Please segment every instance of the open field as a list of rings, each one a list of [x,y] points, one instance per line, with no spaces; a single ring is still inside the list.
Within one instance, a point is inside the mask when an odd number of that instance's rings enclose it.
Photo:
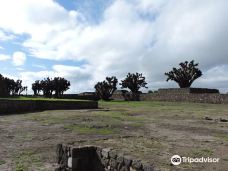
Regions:
[[[141,159],[146,162],[153,163],[157,169],[164,171],[173,170],[205,170],[209,171],[215,170],[226,171],[228,167],[228,122],[220,122],[220,118],[228,119],[228,105],[211,104],[178,103],[160,102],[99,102],[100,109],[96,110],[73,110],[47,111],[16,115],[0,116],[0,171],[30,171],[34,170],[47,171],[52,171],[56,167],[55,158],[55,148],[58,143],[68,143],[78,145],[98,145],[104,147],[113,147],[120,153]],[[209,163],[203,164],[191,164],[185,163],[178,166],[170,166],[170,157],[175,154],[188,157],[215,157],[220,159],[218,164]],[[214,120],[205,120],[206,116]]]

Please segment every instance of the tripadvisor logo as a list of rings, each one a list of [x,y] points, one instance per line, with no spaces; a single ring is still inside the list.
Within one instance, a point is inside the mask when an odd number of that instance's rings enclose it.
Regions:
[[[203,157],[198,158],[184,157],[180,157],[179,155],[175,155],[171,157],[171,163],[174,165],[178,165],[182,163],[182,162],[185,163],[217,163],[219,162],[219,158]]]
[[[181,157],[179,155],[175,155],[171,157],[171,162],[173,165],[177,165],[181,164]]]

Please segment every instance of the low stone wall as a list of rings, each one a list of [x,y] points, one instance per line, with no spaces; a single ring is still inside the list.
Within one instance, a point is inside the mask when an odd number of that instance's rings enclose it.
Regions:
[[[138,98],[142,101],[161,101],[180,102],[186,102],[205,103],[224,104],[228,104],[228,94],[220,94],[218,90],[217,89],[197,88],[171,88],[167,89],[159,89],[157,92],[153,93],[144,93],[140,94],[140,98]],[[113,93],[112,99],[117,100],[127,100],[124,94],[118,93],[114,94]]]
[[[165,88],[161,89],[158,89],[158,93],[163,94],[193,94],[191,93],[197,94],[212,93],[219,93],[219,90],[215,89],[201,88]]]
[[[75,99],[88,100],[92,100],[96,101],[100,99],[94,94],[65,94],[61,97],[64,99]]]
[[[115,151],[110,149],[111,148],[106,148],[102,149],[101,147],[90,146],[80,147],[74,147],[72,146],[59,144],[57,147],[57,161],[59,165],[59,167],[54,171],[154,171],[154,167],[151,165],[144,165],[141,161],[132,159],[129,158],[121,155],[118,155]]]
[[[140,98],[140,100],[147,101],[162,101],[179,102],[189,102],[202,103],[206,103],[223,104],[228,104],[228,95],[224,94],[211,93],[193,94],[167,94],[153,93],[151,94],[142,94]]]
[[[59,101],[40,100],[7,100],[3,99],[5,100],[0,100],[0,114],[18,113],[29,112],[47,110],[56,110],[83,109],[97,109],[98,107],[98,102],[94,101],[65,101],[57,100]]]

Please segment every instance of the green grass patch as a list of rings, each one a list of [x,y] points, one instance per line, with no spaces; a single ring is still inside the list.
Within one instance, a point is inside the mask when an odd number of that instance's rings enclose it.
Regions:
[[[193,150],[192,150],[190,155],[193,157],[208,157],[213,155],[214,151],[213,151],[209,149],[195,149]]]
[[[228,162],[228,158],[224,158],[221,160],[226,161]]]
[[[214,136],[228,142],[228,135],[226,134],[217,134]]]
[[[110,128],[94,128],[83,125],[79,125],[72,124],[64,126],[64,129],[66,129],[77,132],[81,134],[99,134],[104,135],[113,134],[114,132],[114,130]]]
[[[39,156],[34,152],[30,150],[25,150],[25,151],[18,153],[13,160],[14,162],[14,166],[16,171],[26,171],[30,170],[32,166],[39,168],[42,166],[42,162]]]
[[[53,98],[37,97],[29,97],[20,96],[16,97],[12,97],[4,98],[0,98],[0,100],[28,100],[43,101],[89,101],[89,100],[73,99],[69,99]]]
[[[46,115],[34,115],[27,118],[33,121],[39,122],[45,125],[54,124],[56,124],[64,122],[64,119],[66,119],[66,117],[63,118],[59,117],[49,116],[48,114]]]
[[[108,108],[112,110],[122,110],[127,112],[144,113],[149,113],[154,112],[163,113],[163,115],[180,114],[182,118],[183,117],[194,117],[195,119],[199,119],[205,116],[214,116],[214,115],[218,116],[222,115],[227,112],[227,105],[223,104],[213,104],[197,103],[177,102],[172,102],[152,101],[117,101],[113,100],[115,101],[107,101],[109,102],[103,101],[99,101],[99,107],[104,108]]]
[[[4,160],[0,160],[0,165],[2,165],[6,163]]]
[[[134,116],[130,115],[130,113],[128,112],[115,110],[113,111],[98,111],[92,112],[92,115],[98,116],[107,117],[118,120],[123,121],[142,121],[147,119],[143,117],[145,116]]]

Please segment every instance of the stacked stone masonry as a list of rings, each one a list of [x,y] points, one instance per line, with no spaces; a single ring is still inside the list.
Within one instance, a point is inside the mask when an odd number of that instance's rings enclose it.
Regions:
[[[92,146],[76,147],[65,145],[59,144],[57,147],[57,161],[59,165],[59,167],[54,171],[154,171],[154,167],[152,165],[148,165],[142,164],[141,160],[135,160],[125,156],[116,154],[116,151],[109,148],[104,148]]]
[[[72,109],[70,110],[79,109],[97,109],[98,107],[98,102],[94,101],[65,101],[57,100],[59,101],[40,100],[7,100],[3,99],[5,100],[0,100],[0,114],[18,113],[29,112],[47,110],[67,110]]]
[[[173,88],[169,89],[159,89],[158,92],[152,93],[140,94],[140,100],[143,101],[159,101],[178,102],[185,102],[204,103],[223,104],[228,104],[228,94],[220,94],[218,90],[216,89],[193,88],[192,88]],[[116,100],[126,100],[123,94],[118,93],[113,95],[112,98]]]
[[[211,93],[219,93],[219,90],[215,89],[201,88],[163,88],[162,90],[162,88],[158,90],[158,93],[161,94],[196,94]]]
[[[158,93],[145,94],[141,94],[140,99],[140,100],[147,101],[160,101],[179,102],[185,102],[204,103],[223,104],[228,104],[228,94],[220,94],[218,90],[214,89],[203,89],[193,88],[189,88],[187,89],[162,89],[157,92]]]

